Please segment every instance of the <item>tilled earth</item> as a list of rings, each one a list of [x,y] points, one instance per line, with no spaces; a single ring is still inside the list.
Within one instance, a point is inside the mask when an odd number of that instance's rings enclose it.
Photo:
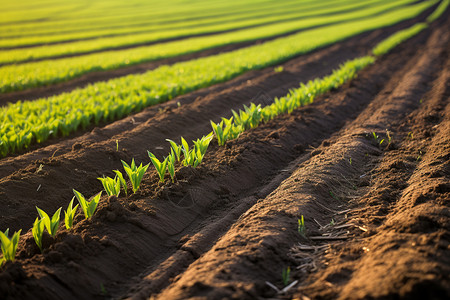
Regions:
[[[45,147],[0,161],[0,228],[24,229],[16,262],[7,264],[0,273],[0,295],[7,299],[83,299],[126,298],[184,299],[188,298],[229,299],[279,298],[284,299],[396,299],[400,298],[443,299],[450,297],[450,266],[449,245],[450,153],[449,22],[447,13],[442,20],[365,69],[350,84],[317,99],[314,103],[251,130],[221,148],[213,141],[202,165],[196,169],[178,166],[175,183],[160,184],[154,171],[145,176],[140,190],[132,196],[103,197],[93,218],[88,221],[78,214],[73,231],[61,229],[54,240],[48,237],[44,240],[45,252],[40,254],[29,229],[37,215],[35,205],[50,212],[69,203],[74,188],[90,196],[102,189],[97,178],[121,167],[120,159],[148,163],[147,149],[160,156],[170,151],[164,139],[196,138],[211,131],[209,123],[252,101],[265,104],[302,82],[328,74],[346,60],[367,54],[376,43],[405,24],[365,34],[286,62],[281,73],[271,68],[250,72],[229,82],[182,96],[109,125],[65,139],[50,141]],[[306,234],[298,234],[298,220],[305,218]],[[283,284],[282,273],[289,268],[290,275]]]

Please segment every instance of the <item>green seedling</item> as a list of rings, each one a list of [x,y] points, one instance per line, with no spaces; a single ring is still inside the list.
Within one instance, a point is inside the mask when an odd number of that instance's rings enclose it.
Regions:
[[[119,143],[117,139],[115,140],[116,144],[116,152],[120,151],[119,150]]]
[[[298,219],[298,233],[304,237],[306,236],[306,226],[304,221],[304,217],[302,214],[300,219]]]
[[[67,211],[66,210],[64,211],[65,215],[65,226],[68,230],[72,228],[73,224],[74,217],[76,212],[79,205],[78,203],[74,208],[73,206],[73,202],[75,197],[73,197],[69,204]]]
[[[60,218],[61,208],[58,209],[51,218],[49,217],[47,213],[37,207],[36,208],[37,210],[42,222],[43,222],[45,227],[50,235],[55,238],[55,236],[60,224]]]
[[[147,151],[150,158],[158,173],[160,180],[160,182],[164,182],[164,178],[167,168],[168,162],[168,158],[166,157],[162,162],[152,153],[148,151]]]
[[[171,151],[171,152],[167,158],[167,168],[172,181],[173,182],[174,182],[175,170],[175,154],[172,148]]]
[[[282,281],[285,287],[286,286],[289,284],[290,278],[290,267],[288,267],[282,270]]]
[[[352,158],[350,156],[349,160],[349,164],[352,165]]]
[[[142,163],[137,167],[133,158],[131,165],[128,165],[126,162],[122,161],[123,166],[130,180],[132,185],[133,192],[134,194],[138,190],[143,177],[149,166],[149,164],[143,166]]]
[[[18,230],[20,231],[14,233],[11,238],[8,237],[9,233],[9,228],[4,232],[0,231],[0,238],[2,254],[2,258],[0,260],[0,267],[4,262],[9,261],[14,261],[16,254],[17,249],[19,240],[20,238],[21,230]]]
[[[126,196],[127,194],[127,184],[123,176],[122,172],[121,172],[118,170],[113,170],[113,171],[116,175],[120,182],[125,193]]]
[[[32,232],[33,237],[35,241],[41,252],[43,251],[42,246],[42,238],[44,231],[45,226],[44,223],[43,219],[40,219],[37,217],[33,225]]]
[[[96,179],[100,180],[108,196],[112,196],[113,195],[118,196],[120,192],[121,182],[120,178],[117,175],[113,178],[115,179],[108,177],[98,178]]]
[[[91,200],[86,200],[86,198],[79,192],[74,189],[73,190],[73,191],[80,204],[85,216],[85,219],[88,219],[92,217],[96,209],[100,199],[102,192],[102,191],[97,194],[90,199]]]
[[[170,142],[171,148],[174,152],[174,153],[176,156],[177,161],[180,161],[181,157],[181,146],[177,144],[173,141],[169,139],[166,139],[167,142],[168,140],[169,144]]]
[[[195,160],[195,167],[199,165],[201,163],[209,145],[213,137],[213,132],[212,132],[206,136],[204,136],[200,139],[198,139],[195,141],[193,141],[194,145]]]
[[[329,193],[332,198],[338,201],[339,201],[339,197],[336,195],[331,191]]]
[[[379,138],[377,134],[374,132],[372,132],[372,135],[376,143],[378,143],[378,138]]]
[[[284,70],[283,66],[278,66],[274,68],[274,72],[279,73],[283,71]]]

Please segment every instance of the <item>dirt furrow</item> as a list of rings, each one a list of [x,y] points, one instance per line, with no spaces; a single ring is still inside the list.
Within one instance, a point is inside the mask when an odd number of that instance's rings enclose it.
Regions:
[[[332,146],[324,145],[311,153],[313,157],[300,166],[298,170],[267,198],[260,201],[242,216],[214,247],[195,262],[167,288],[153,297],[160,299],[184,299],[193,297],[247,299],[276,296],[276,292],[267,285],[266,280],[276,284],[281,288],[281,274],[283,269],[296,262],[302,267],[311,263],[309,255],[303,251],[291,252],[290,247],[297,241],[306,242],[296,232],[296,222],[300,215],[305,215],[309,226],[314,229],[309,231],[310,236],[317,234],[317,224],[328,224],[333,216],[339,215],[338,211],[348,207],[348,201],[357,192],[353,190],[361,175],[370,170],[372,157],[380,155],[379,142],[368,135],[374,126],[373,119],[377,120],[377,127],[385,128],[402,119],[417,106],[417,98],[426,93],[429,88],[426,83],[433,77],[434,73],[445,60],[449,37],[442,32],[435,32],[422,52],[404,68],[404,75],[399,80],[394,77],[396,87],[389,97],[380,96],[371,103],[380,104],[369,106],[361,116],[368,115],[373,116],[361,123],[359,117],[332,141]],[[380,280],[374,280],[372,292],[365,286],[368,274],[376,274],[374,279],[379,277],[388,286],[395,290],[399,287],[385,275],[389,270],[383,263],[384,253],[375,252],[373,256],[377,258],[366,268],[362,268],[352,277],[352,272],[343,268],[317,283],[328,289],[324,282],[344,285],[350,277],[361,283],[347,291],[345,286],[341,296],[345,299],[351,298],[380,297],[380,293],[404,294],[403,290],[394,292],[379,288]],[[423,296],[441,292],[445,284],[438,281],[421,292]],[[402,277],[407,279],[416,276],[420,287],[424,289],[429,280],[428,274],[421,276],[420,272],[410,270],[414,275]],[[375,264],[379,266],[379,270],[375,272],[369,269]],[[294,274],[303,281],[302,274],[294,270]],[[393,115],[400,116],[396,121],[391,122]],[[345,229],[339,236],[348,237]],[[431,273],[444,273],[435,270]],[[437,139],[442,143],[442,136]],[[434,291],[435,286],[441,288]]]

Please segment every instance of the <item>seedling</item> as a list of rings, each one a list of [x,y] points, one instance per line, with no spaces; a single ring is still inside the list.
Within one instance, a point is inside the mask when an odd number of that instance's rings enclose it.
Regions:
[[[4,232],[0,231],[0,238],[2,254],[2,258],[0,260],[0,267],[4,262],[9,261],[14,261],[20,237],[21,231],[15,232],[11,238],[8,237],[9,233],[9,228]]]
[[[42,238],[45,226],[43,220],[44,219],[40,219],[37,217],[33,225],[32,232],[35,242],[39,248],[41,252],[43,251],[42,246]]]
[[[115,179],[108,177],[98,178],[96,179],[100,180],[104,188],[108,195],[108,196],[112,196],[113,195],[118,196],[120,192],[121,182],[120,178],[117,175],[113,178]]]
[[[59,208],[54,214],[50,220],[50,218],[47,213],[37,207],[36,208],[41,219],[44,224],[44,225],[48,232],[54,238],[59,227],[60,219],[60,213],[62,208]]]
[[[298,219],[298,233],[304,237],[306,237],[306,226],[304,221],[304,217],[302,214],[300,219]]]
[[[274,68],[274,72],[279,73],[283,71],[284,70],[283,66],[278,66]]]
[[[124,178],[122,173],[118,170],[113,170],[114,174],[115,173],[121,184],[123,189],[124,189],[125,195],[127,195],[127,184]]]
[[[160,180],[160,182],[164,182],[164,177],[167,169],[168,159],[167,157],[161,162],[155,155],[148,151],[147,151],[150,158],[158,173]]]
[[[329,193],[332,198],[338,201],[339,201],[339,197],[336,195],[331,191]]]
[[[90,199],[91,200],[86,200],[84,196],[79,192],[74,189],[73,190],[73,191],[80,204],[85,216],[85,219],[88,219],[92,217],[96,209],[100,199],[102,192],[102,191],[97,194]]]
[[[175,170],[175,154],[172,148],[171,151],[171,152],[167,158],[167,168],[172,181],[173,182],[174,182]]]
[[[290,267],[289,267],[282,269],[282,281],[285,287],[286,286],[289,284],[290,278]]]
[[[166,141],[168,141],[171,145],[171,147],[173,151],[176,156],[177,161],[180,161],[181,157],[181,146],[177,144],[173,141],[169,139],[166,139]]]
[[[137,167],[133,158],[131,165],[128,165],[126,162],[122,161],[123,166],[130,180],[132,185],[133,193],[134,193],[138,190],[143,177],[149,166],[149,164],[143,166],[142,163]]]
[[[116,144],[116,152],[120,151],[119,150],[119,143],[117,139],[115,140]]]
[[[79,204],[77,204],[74,208],[73,206],[73,202],[75,197],[73,197],[69,204],[67,211],[66,210],[64,211],[65,215],[65,225],[66,229],[71,229],[73,225],[73,220]]]

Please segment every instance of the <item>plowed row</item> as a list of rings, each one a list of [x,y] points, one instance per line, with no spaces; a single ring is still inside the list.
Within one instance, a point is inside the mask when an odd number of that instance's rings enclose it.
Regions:
[[[450,149],[449,36],[448,12],[441,20],[361,73],[357,79],[338,90],[318,99],[314,103],[247,132],[224,147],[212,146],[199,169],[182,168],[178,170],[176,183],[157,184],[156,172],[144,179],[142,190],[128,198],[104,197],[94,218],[86,221],[79,216],[73,232],[61,231],[55,240],[43,241],[50,250],[40,255],[29,232],[23,236],[17,262],[8,264],[0,276],[0,293],[11,299],[39,298],[44,299],[140,298],[181,299],[192,297],[248,299],[262,297],[356,298],[449,297],[450,262],[447,255],[449,244],[449,166]],[[388,31],[375,31],[284,63],[281,74],[268,69],[248,73],[230,82],[189,94],[112,124],[70,139],[57,142],[24,155],[0,160],[0,227],[30,228],[35,216],[35,204],[47,211],[53,211],[70,200],[72,187],[90,196],[102,188],[96,178],[120,167],[120,160],[148,161],[145,149],[160,155],[167,153],[168,145],[163,139],[195,138],[210,131],[209,119],[215,120],[251,101],[262,102],[285,93],[300,82],[327,74],[345,60],[366,54],[377,42],[388,35]],[[288,292],[279,295],[266,281],[282,289],[281,274],[288,265],[291,269],[291,282],[299,280]],[[297,233],[297,218],[305,216],[307,234],[305,238]],[[373,137],[373,132],[386,141],[380,145]],[[386,129],[392,138],[389,144]]]

